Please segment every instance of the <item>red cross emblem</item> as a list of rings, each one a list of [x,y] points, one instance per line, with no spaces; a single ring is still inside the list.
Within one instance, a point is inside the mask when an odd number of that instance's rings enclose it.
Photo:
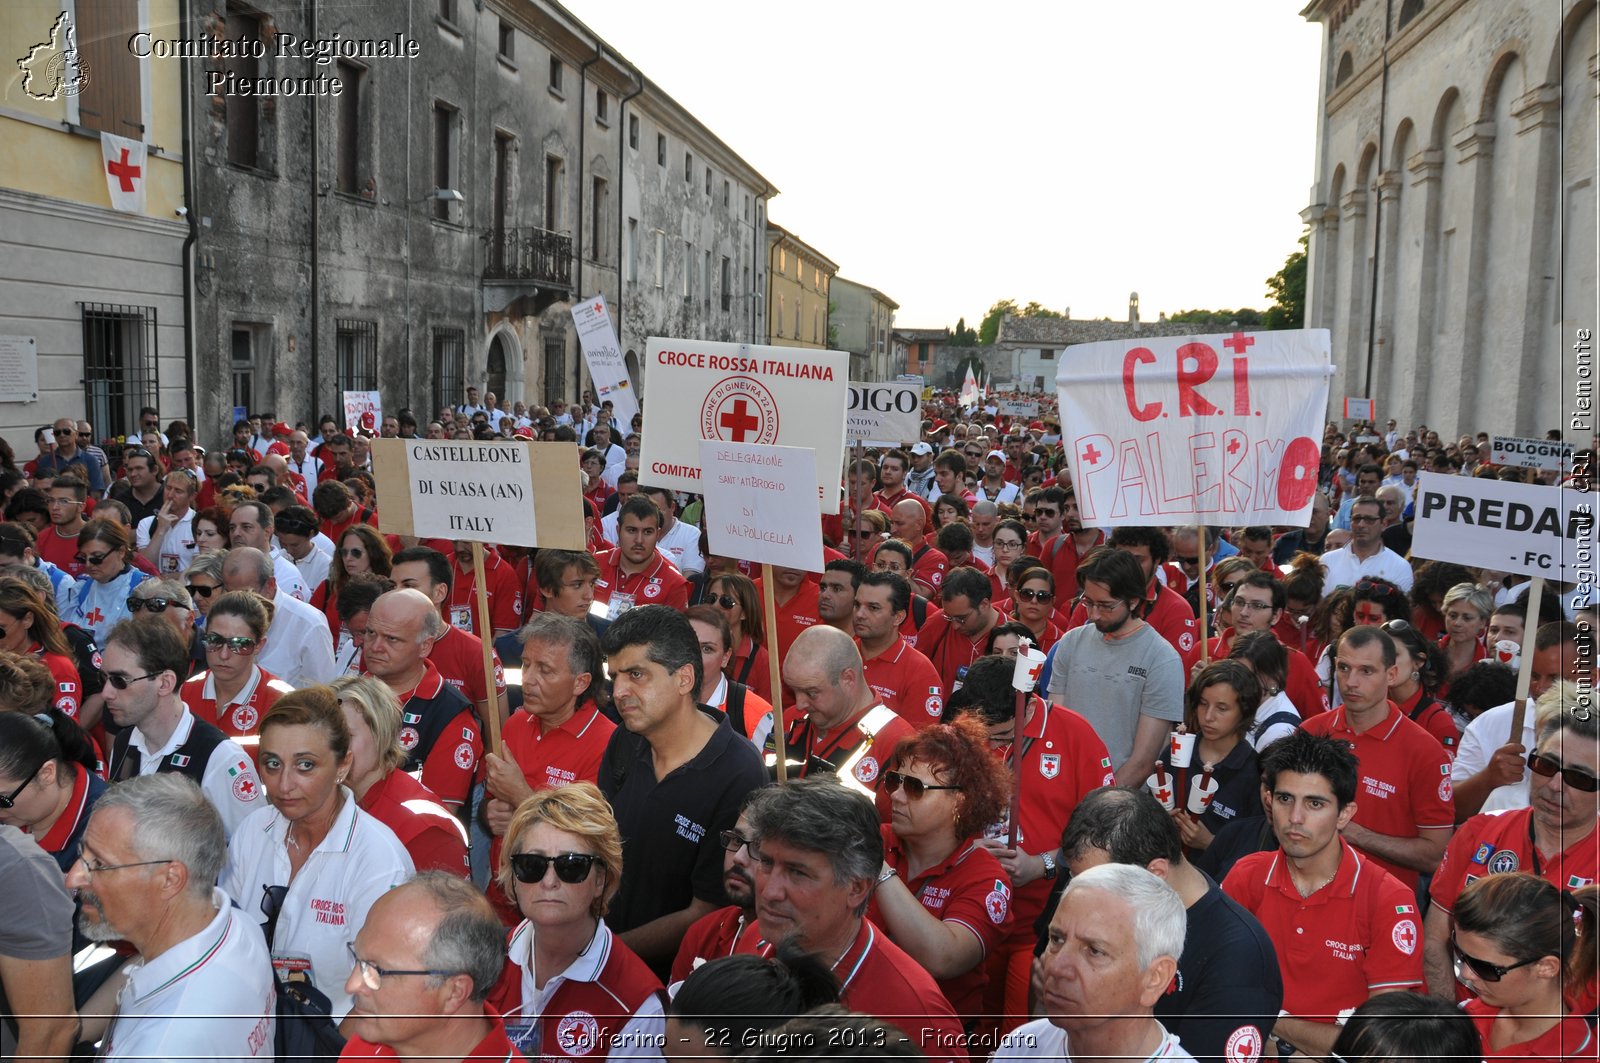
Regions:
[[[108,160],[107,165],[108,172],[120,181],[120,190],[124,192],[131,192],[135,190],[134,179],[141,176],[142,168],[129,163],[129,149],[123,147],[120,151],[120,160]]]
[[[1091,443],[1081,455],[1082,460],[1092,466],[1097,465],[1100,459],[1103,455]]]
[[[258,791],[254,780],[248,776],[242,775],[235,778],[232,787],[234,794],[238,800],[248,802],[255,799]]]
[[[1165,805],[1172,801],[1173,796],[1170,788],[1161,788],[1155,792],[1156,798]]]
[[[102,623],[106,616],[96,607],[85,615],[85,619],[91,627],[95,627]]]
[[[1243,355],[1248,347],[1253,346],[1255,339],[1237,331],[1223,342],[1223,346],[1227,347],[1237,355]]]
[[[701,437],[741,443],[773,444],[777,442],[779,421],[778,405],[771,393],[760,381],[748,376],[735,376],[723,380],[711,389],[702,405],[701,420]]]

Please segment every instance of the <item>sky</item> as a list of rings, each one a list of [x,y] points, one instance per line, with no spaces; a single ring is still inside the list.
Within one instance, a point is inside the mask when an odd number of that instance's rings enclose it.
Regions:
[[[1265,281],[1296,247],[1313,178],[1321,27],[1299,17],[1300,0],[989,1],[821,0],[795,6],[740,0],[564,0],[567,7],[779,188],[768,215],[840,265],[840,276],[877,288],[899,303],[899,327],[973,326],[998,299],[1032,300],[1077,318],[1126,318],[1129,292],[1138,291],[1143,319],[1182,309],[1266,308]]]

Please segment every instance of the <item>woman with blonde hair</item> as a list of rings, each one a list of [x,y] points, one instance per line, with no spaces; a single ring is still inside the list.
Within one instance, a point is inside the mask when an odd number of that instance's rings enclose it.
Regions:
[[[329,685],[337,697],[351,735],[352,766],[347,782],[361,809],[389,827],[405,847],[418,871],[440,870],[465,877],[470,873],[467,852],[467,835],[460,821],[440,803],[437,796],[401,768],[408,756],[400,741],[401,705],[389,686],[371,676],[343,675]]]
[[[640,1047],[665,1043],[664,990],[656,975],[606,925],[603,917],[618,888],[622,871],[622,841],[610,804],[592,783],[583,782],[535,793],[519,806],[506,831],[497,880],[525,918],[510,935],[506,973],[489,998],[504,1017],[508,1034],[519,1049],[551,1057],[586,1055],[594,1059],[609,1058],[615,1045],[617,1058],[662,1059],[660,1052],[640,1051]],[[590,1018],[582,1024],[571,1024],[568,1017],[581,1012]]]
[[[1444,680],[1437,692],[1441,699],[1448,699],[1448,683],[1479,661],[1490,656],[1484,637],[1494,606],[1494,598],[1487,589],[1474,583],[1458,583],[1445,592],[1442,603],[1445,632],[1436,642],[1449,661]]]
[[[56,695],[53,699],[54,707],[69,717],[78,719],[83,700],[83,689],[71,647],[66,640],[54,602],[16,578],[0,578],[0,650],[29,654],[41,661],[49,670],[56,682]]]

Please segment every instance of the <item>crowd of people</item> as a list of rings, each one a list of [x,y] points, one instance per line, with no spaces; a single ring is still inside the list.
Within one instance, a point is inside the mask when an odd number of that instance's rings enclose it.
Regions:
[[[107,440],[69,417],[37,432],[27,461],[0,445],[0,897],[0,1038],[17,1058],[753,1059],[832,1056],[1146,1060],[1599,1058],[1600,716],[1593,704],[1594,588],[1558,584],[1532,609],[1523,577],[1412,556],[1417,472],[1586,484],[1592,448],[1559,475],[1490,466],[1487,436],[1329,424],[1309,527],[1085,527],[1048,396],[1029,417],[933,398],[919,440],[850,453],[818,571],[759,567],[711,551],[702,500],[639,481],[643,414],[622,425],[608,402],[511,409],[472,389],[425,420],[405,409],[365,428],[248,417],[215,449],[145,408],[137,437]],[[479,577],[469,543],[386,534],[376,509],[372,437],[567,442],[583,475],[586,550],[485,545]]]

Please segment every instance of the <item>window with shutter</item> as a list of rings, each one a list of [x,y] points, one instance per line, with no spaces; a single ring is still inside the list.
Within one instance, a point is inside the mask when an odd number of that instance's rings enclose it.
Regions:
[[[132,139],[143,139],[141,78],[138,59],[127,46],[127,40],[141,29],[138,17],[139,5],[120,0],[76,0],[74,11],[77,29],[77,42],[85,66],[91,73],[78,97],[80,125]]]

